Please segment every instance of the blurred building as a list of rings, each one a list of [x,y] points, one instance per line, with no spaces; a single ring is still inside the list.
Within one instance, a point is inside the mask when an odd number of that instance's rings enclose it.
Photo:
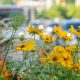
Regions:
[[[10,15],[10,14],[19,12],[20,13],[24,12],[23,11],[21,8],[17,8],[16,5],[0,5],[0,19],[4,18],[8,18]]]
[[[33,20],[35,19],[36,11],[39,11],[47,9],[51,7],[52,5],[52,0],[15,0],[15,2],[18,8],[23,8],[25,16],[30,19]]]
[[[80,6],[80,0],[75,0],[75,4],[76,6]]]
[[[66,2],[66,0],[55,0],[56,4],[59,5],[65,6]]]
[[[75,4],[76,6],[80,5],[80,0],[12,0],[16,3],[16,5],[18,8],[22,8],[26,17],[27,18],[31,20],[35,20],[36,16],[36,13],[37,11],[40,12],[47,9],[52,8],[50,7],[56,4],[57,5],[67,6],[69,4]]]

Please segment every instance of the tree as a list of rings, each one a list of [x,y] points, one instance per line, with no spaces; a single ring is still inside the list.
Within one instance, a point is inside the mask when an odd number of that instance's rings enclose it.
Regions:
[[[0,4],[14,4],[13,0],[0,0]]]
[[[75,15],[77,16],[75,17],[79,17],[79,13],[80,9],[79,11],[80,8],[75,7],[75,5],[73,3],[72,5],[68,5],[66,8],[66,6],[62,7],[61,5],[56,6],[58,5],[56,5],[47,10],[43,13],[43,17],[48,18],[55,19],[53,18],[57,17],[61,19],[70,19],[76,16]]]

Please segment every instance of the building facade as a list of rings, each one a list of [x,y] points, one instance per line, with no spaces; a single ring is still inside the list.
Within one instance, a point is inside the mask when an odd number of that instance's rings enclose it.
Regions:
[[[52,5],[52,0],[15,0],[15,2],[18,8],[23,8],[25,16],[30,19],[33,20],[35,19],[36,11],[41,11],[42,10],[49,9]]]

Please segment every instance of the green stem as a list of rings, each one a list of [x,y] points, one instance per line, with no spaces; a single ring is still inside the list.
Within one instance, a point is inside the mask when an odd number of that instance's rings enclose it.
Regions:
[[[1,75],[3,67],[4,67],[4,64],[6,60],[9,50],[10,46],[10,42],[13,40],[15,33],[16,32],[12,32],[11,38],[8,44],[6,45],[8,48],[5,55],[3,62],[3,64],[0,71],[0,75]]]
[[[26,58],[26,57],[23,56],[23,59],[20,65],[17,67],[16,72],[13,77],[12,80],[15,80],[15,78],[19,71],[23,66],[24,62]],[[24,56],[24,52],[23,50],[23,54]]]
[[[19,71],[23,66],[23,63],[25,59],[23,59],[21,63],[16,70],[16,72],[13,77],[12,80],[15,80],[15,78]]]

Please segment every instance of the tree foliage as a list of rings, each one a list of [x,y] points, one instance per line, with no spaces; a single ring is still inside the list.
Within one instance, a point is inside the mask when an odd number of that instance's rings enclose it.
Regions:
[[[80,13],[80,6],[77,6],[76,8],[76,6],[72,4],[72,5],[65,6],[63,7],[60,5],[56,6],[58,5],[53,6],[49,9],[44,11],[43,15],[42,16],[42,17],[46,18],[55,19],[53,18],[57,17],[61,19],[70,19],[75,17],[76,18],[80,18],[79,11]]]
[[[13,0],[0,0],[0,4],[14,4]]]

